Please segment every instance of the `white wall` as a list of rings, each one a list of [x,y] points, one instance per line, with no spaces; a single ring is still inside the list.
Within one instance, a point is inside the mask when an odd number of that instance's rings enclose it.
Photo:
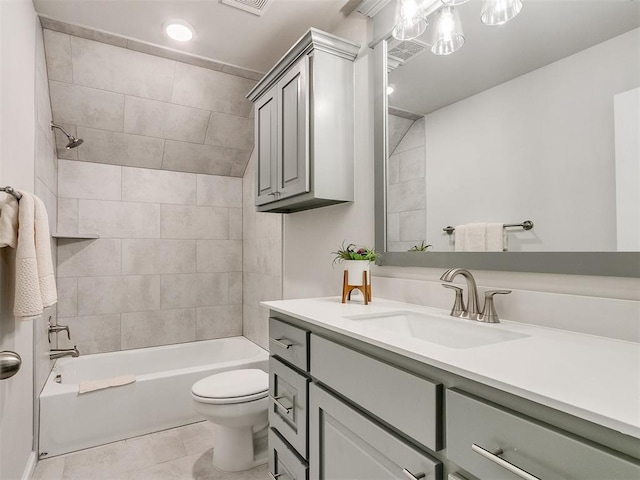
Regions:
[[[343,242],[361,244],[373,247],[374,240],[373,221],[373,185],[374,181],[373,156],[373,100],[370,80],[372,76],[372,51],[368,47],[368,27],[366,19],[355,14],[349,17],[332,33],[362,45],[355,63],[355,151],[354,158],[356,183],[355,188],[355,202],[296,213],[284,216],[283,298],[297,298],[326,295],[339,295],[342,289],[342,267],[332,268],[332,252],[338,249]]]
[[[10,185],[18,189],[34,191],[35,71],[36,31],[37,21],[31,0],[0,1],[0,185]],[[33,445],[33,321],[16,321],[12,315],[15,256],[11,249],[5,248],[0,251],[0,349],[17,351],[23,359],[22,369],[14,377],[0,382],[0,478],[10,480],[21,478],[28,471]]]
[[[442,233],[444,226],[478,222],[516,223],[531,219],[535,224],[534,230],[509,229],[509,251],[616,251],[616,194],[613,106],[614,95],[640,85],[640,71],[637,60],[640,56],[640,29],[632,31],[439,110],[426,116],[427,149],[427,240],[438,251],[452,250],[452,237]]]
[[[373,245],[374,212],[373,207],[373,105],[370,51],[364,48],[356,61],[356,135],[355,150],[356,172],[355,179],[356,199],[353,204],[336,206],[284,216],[284,298],[316,297],[341,294],[341,267],[332,268],[330,252],[336,249],[343,240]],[[495,300],[504,317],[560,328],[565,328],[632,340],[640,340],[640,279],[489,271],[474,271],[480,289],[497,288],[515,289],[513,294]],[[439,278],[445,269],[388,267],[376,267],[373,271],[373,302],[377,298],[386,298],[450,309],[451,292],[441,287]],[[349,18],[332,33],[357,40],[365,46],[369,41],[361,37],[366,31],[360,20]]]

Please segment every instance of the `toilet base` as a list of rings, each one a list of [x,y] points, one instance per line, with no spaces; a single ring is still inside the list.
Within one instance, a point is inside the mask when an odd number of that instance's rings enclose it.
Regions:
[[[233,428],[215,424],[214,430],[213,466],[217,469],[228,472],[236,472],[250,469],[266,463],[268,459],[267,445],[264,439],[267,437],[261,432],[253,433],[251,427]]]

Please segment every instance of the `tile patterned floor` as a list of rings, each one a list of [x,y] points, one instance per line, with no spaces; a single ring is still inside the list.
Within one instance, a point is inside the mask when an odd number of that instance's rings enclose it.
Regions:
[[[213,436],[212,427],[209,422],[202,422],[85,450],[40,461],[31,480],[265,480],[269,477],[266,465],[245,472],[231,473],[218,471],[212,465],[212,448]]]

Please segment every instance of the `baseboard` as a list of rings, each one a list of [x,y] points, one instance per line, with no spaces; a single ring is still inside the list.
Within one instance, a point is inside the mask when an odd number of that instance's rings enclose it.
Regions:
[[[29,456],[28,460],[22,475],[21,480],[30,480],[34,473],[35,468],[37,464],[37,457],[36,452],[32,451]]]

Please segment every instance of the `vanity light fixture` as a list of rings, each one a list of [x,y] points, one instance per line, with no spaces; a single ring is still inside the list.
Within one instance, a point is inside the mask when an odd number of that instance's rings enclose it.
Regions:
[[[437,55],[449,55],[462,47],[465,41],[458,12],[453,8],[468,2],[469,0],[430,0],[396,0],[396,22],[391,35],[398,40],[410,40],[422,35],[429,39],[420,39],[424,43],[430,45],[431,52]],[[481,12],[481,19],[483,23],[490,26],[503,25],[519,14],[522,9],[524,0],[483,0]],[[431,25],[426,17],[425,11],[433,11],[433,3],[438,3],[442,6],[432,14],[435,18]],[[430,31],[425,35],[423,35],[428,26]]]
[[[395,25],[392,32],[393,37],[399,40],[410,40],[419,36],[426,30],[428,24],[419,5],[419,0],[397,0],[396,10]]]
[[[446,6],[436,12],[437,20],[432,32],[431,45],[431,52],[437,55],[448,55],[455,52],[464,45],[465,39],[458,13],[452,6]]]
[[[523,0],[484,0],[481,12],[481,19],[484,24],[491,26],[496,26],[504,24],[519,14],[523,5]]]
[[[187,22],[183,20],[178,19],[174,19],[168,21],[163,24],[163,30],[168,37],[174,40],[181,42],[186,42],[191,40],[195,35],[195,29]]]

